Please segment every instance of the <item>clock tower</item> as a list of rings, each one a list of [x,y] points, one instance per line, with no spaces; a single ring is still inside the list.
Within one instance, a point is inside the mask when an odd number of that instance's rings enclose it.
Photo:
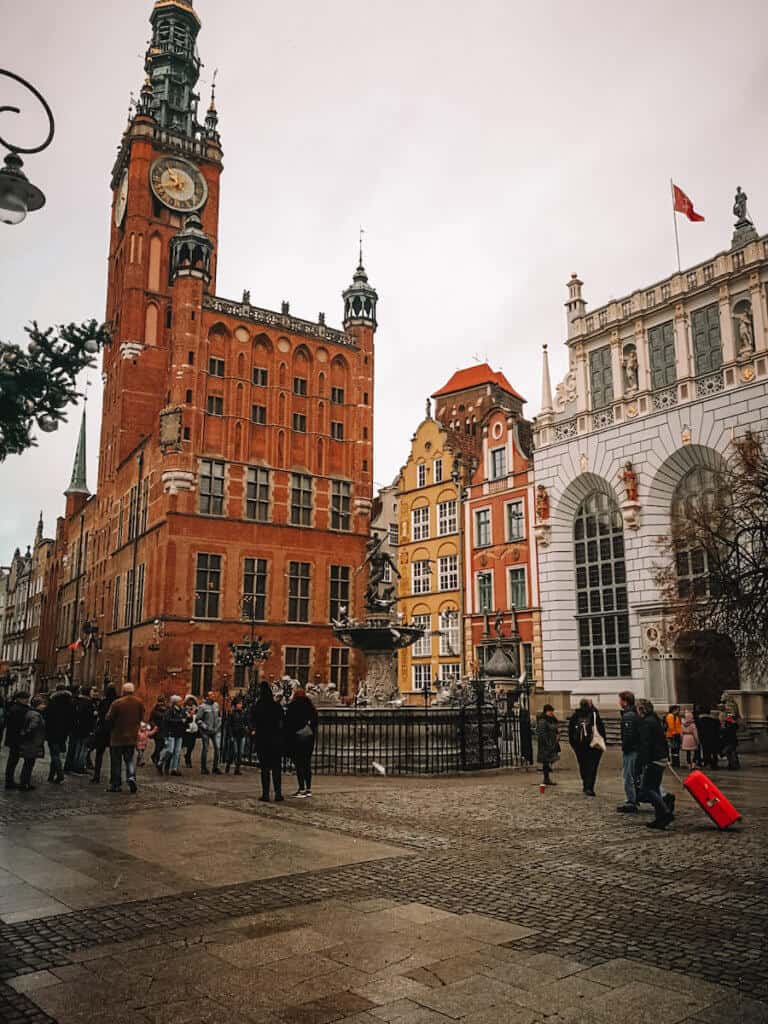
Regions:
[[[212,247],[205,287],[215,294],[215,278],[220,176],[223,162],[214,97],[203,124],[198,121],[199,96],[196,91],[201,64],[196,51],[200,22],[191,0],[156,0],[150,19],[152,35],[145,61],[146,78],[122,138],[111,181],[113,195],[106,318],[111,322],[113,342],[103,358],[104,408],[100,445],[99,484],[113,479],[120,465],[139,443],[157,428],[158,414],[170,399],[168,376],[174,321],[174,304],[170,261],[173,238],[183,229],[188,215],[195,214]]]

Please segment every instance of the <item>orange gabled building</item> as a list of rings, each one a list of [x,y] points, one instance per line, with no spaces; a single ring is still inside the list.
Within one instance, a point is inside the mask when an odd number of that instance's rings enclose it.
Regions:
[[[201,24],[190,0],[157,0],[151,15],[152,33],[141,97],[125,131],[113,171],[107,312],[113,339],[103,356],[103,400],[97,492],[90,495],[86,482],[83,431],[49,578],[56,609],[55,670],[73,670],[74,683],[131,679],[148,699],[160,690],[202,693],[224,681],[243,682],[228,646],[255,631],[273,644],[264,672],[332,682],[349,694],[364,670],[355,653],[335,642],[328,622],[342,604],[361,616],[363,585],[355,570],[363,562],[372,496],[374,348],[377,296],[361,263],[344,295],[343,330],[292,316],[286,302],[279,312],[253,306],[248,292],[237,302],[216,295],[222,151],[213,96],[203,124],[197,122],[198,35]]]
[[[464,493],[463,512],[463,641],[467,670],[473,674],[481,669],[495,646],[493,624],[500,614],[504,637],[510,636],[514,620],[520,636],[519,666],[526,671],[528,680],[541,681],[542,673],[536,544],[533,528],[535,520],[531,425],[523,416],[524,400],[502,373],[482,364],[458,371],[435,395],[438,419],[474,440],[474,460]]]

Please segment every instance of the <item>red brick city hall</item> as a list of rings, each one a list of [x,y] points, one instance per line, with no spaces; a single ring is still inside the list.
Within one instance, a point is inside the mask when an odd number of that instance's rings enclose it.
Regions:
[[[75,683],[131,678],[148,697],[161,690],[199,694],[224,680],[243,682],[229,646],[256,632],[273,643],[265,673],[331,682],[347,694],[363,670],[352,651],[335,641],[328,623],[342,605],[362,615],[363,579],[356,571],[364,557],[372,495],[374,344],[377,297],[361,264],[344,296],[343,331],[291,316],[287,302],[279,312],[255,307],[246,291],[238,302],[217,296],[218,230],[222,150],[214,99],[200,124],[195,91],[200,65],[195,46],[201,23],[189,0],[158,0],[151,14],[152,38],[146,57],[146,82],[124,134],[113,171],[107,312],[113,339],[103,358],[103,407],[96,492],[88,491],[83,428],[47,575],[46,629],[48,648],[40,653],[49,674],[72,669]]]

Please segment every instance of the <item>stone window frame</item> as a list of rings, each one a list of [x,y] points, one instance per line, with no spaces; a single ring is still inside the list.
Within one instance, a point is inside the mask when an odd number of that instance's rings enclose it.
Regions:
[[[333,530],[341,532],[349,532],[351,528],[351,503],[352,491],[351,482],[344,480],[331,480],[330,527]]]
[[[291,476],[290,517],[290,526],[312,527],[314,503],[313,498],[313,479],[311,475],[293,472]]]
[[[301,645],[288,645],[283,648],[285,673],[298,681],[301,685],[306,686],[309,681],[309,676],[312,654],[312,647]]]
[[[269,563],[267,559],[257,556],[245,556],[243,560],[242,583],[242,595],[241,618],[246,621],[266,621],[267,615],[267,606]]]
[[[411,537],[412,541],[420,541],[430,539],[430,508],[427,504],[411,509]]]
[[[329,620],[337,620],[341,618],[341,607],[345,608],[348,615],[350,610],[352,572],[348,565],[330,564],[329,569]]]
[[[213,687],[214,671],[216,663],[217,647],[216,643],[192,643],[190,647],[191,681],[191,693],[195,696],[202,696],[210,691]]]
[[[312,566],[310,562],[303,562],[291,560],[288,563],[287,578],[288,582],[287,593],[287,616],[286,621],[290,623],[309,623],[311,619],[311,592]]]
[[[226,461],[211,459],[200,459],[198,469],[198,512],[203,515],[224,516],[224,502],[226,482]]]
[[[195,559],[194,604],[193,619],[214,620],[220,619],[222,588],[223,564],[223,556],[217,553],[201,552],[196,552]]]
[[[248,466],[246,469],[245,506],[244,510],[246,519],[253,522],[270,522],[271,517],[270,488],[271,478],[269,468],[260,466]]]

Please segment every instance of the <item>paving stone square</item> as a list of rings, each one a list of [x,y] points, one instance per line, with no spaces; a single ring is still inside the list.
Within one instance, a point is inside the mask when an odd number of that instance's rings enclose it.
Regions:
[[[658,836],[643,828],[648,815],[616,815],[621,789],[617,754],[610,750],[601,769],[596,800],[585,801],[567,756],[557,773],[558,789],[540,795],[536,773],[524,771],[441,779],[320,778],[312,801],[265,805],[254,800],[255,772],[221,781],[190,774],[170,784],[145,774],[137,798],[111,801],[73,777],[62,790],[0,796],[0,1019],[27,1024],[194,1024],[198,1022],[412,1024],[768,1024],[768,869],[766,865],[768,760],[744,756],[742,771],[721,780],[745,818],[733,833],[719,834],[681,793],[673,828]],[[164,819],[172,823],[179,844],[157,829]],[[203,843],[194,843],[201,821],[208,830]]]

